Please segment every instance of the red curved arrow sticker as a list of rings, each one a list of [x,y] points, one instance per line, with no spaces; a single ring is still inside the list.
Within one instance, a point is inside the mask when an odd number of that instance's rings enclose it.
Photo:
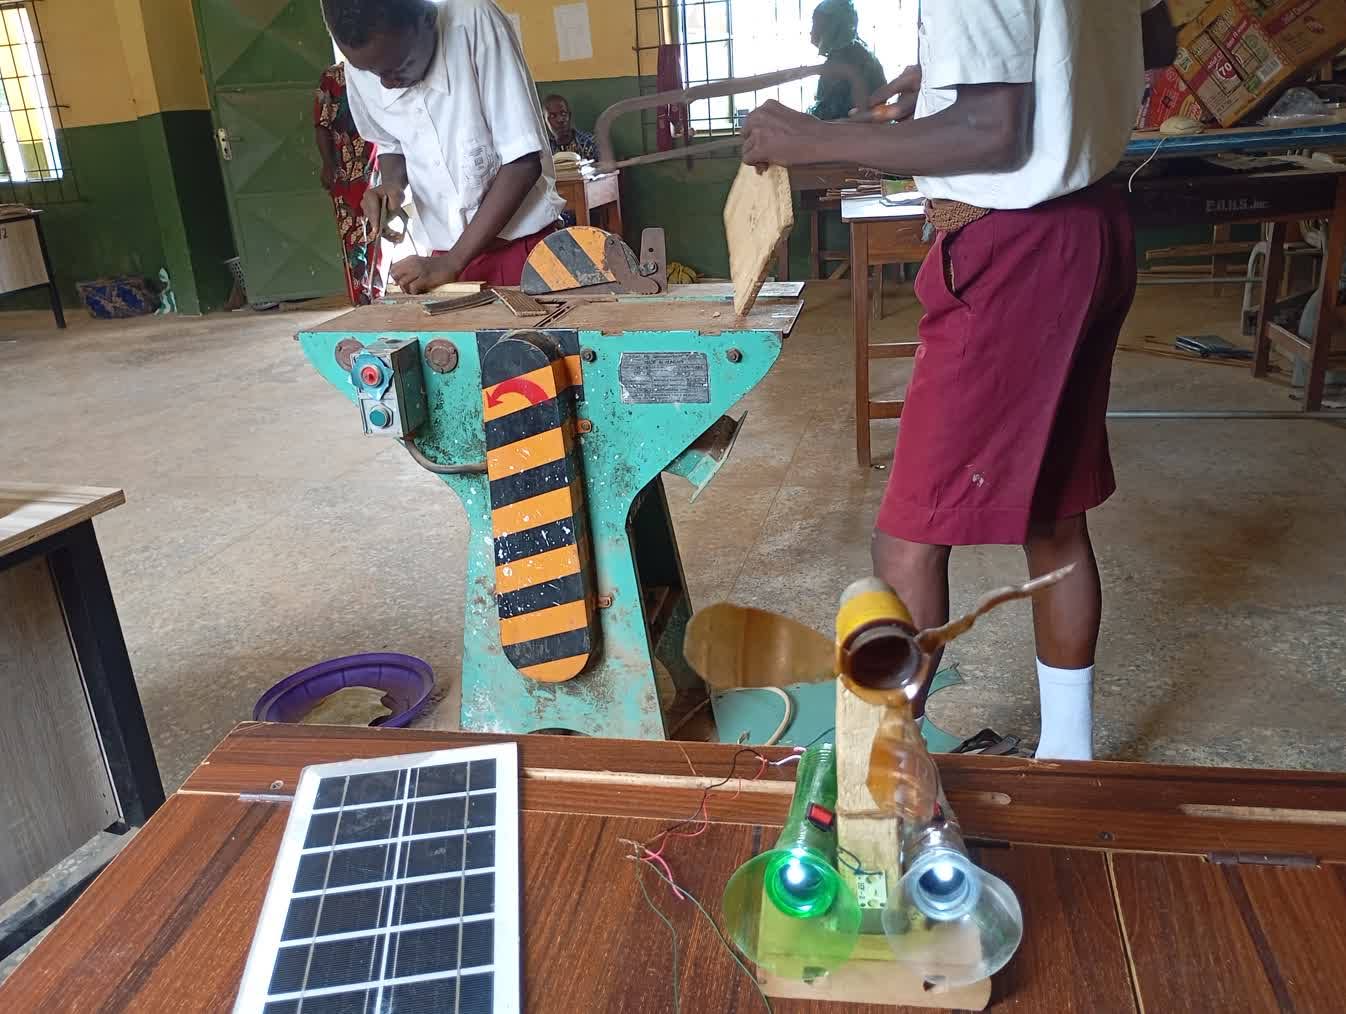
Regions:
[[[536,405],[548,400],[550,396],[539,384],[522,377],[515,377],[502,382],[487,393],[487,405],[492,408],[499,405],[504,395],[509,394],[517,394],[527,399],[531,405]]]

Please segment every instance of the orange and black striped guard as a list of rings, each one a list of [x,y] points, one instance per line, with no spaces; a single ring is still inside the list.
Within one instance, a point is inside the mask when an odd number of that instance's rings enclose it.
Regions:
[[[598,630],[595,623],[591,548],[583,508],[582,474],[575,439],[575,416],[569,369],[559,348],[542,335],[515,333],[496,341],[481,357],[484,420],[496,566],[496,595],[504,654],[523,675],[544,682],[562,682],[580,674],[598,649]]]
[[[523,292],[534,295],[563,291],[614,282],[616,277],[605,267],[605,244],[609,233],[594,227],[576,226],[551,233],[532,250],[523,269],[520,286]]]

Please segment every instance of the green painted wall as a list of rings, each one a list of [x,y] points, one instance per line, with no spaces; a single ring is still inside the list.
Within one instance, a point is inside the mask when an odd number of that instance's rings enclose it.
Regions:
[[[232,277],[224,262],[234,256],[235,251],[222,174],[216,152],[211,113],[205,110],[195,111],[167,111],[152,119],[161,120],[168,162],[159,168],[171,170],[182,234],[177,243],[166,246],[170,273],[174,279],[181,312],[209,312],[223,307],[232,290]],[[182,294],[187,283],[192,287],[199,309],[193,311],[184,306]],[[183,286],[176,281],[184,278]]]
[[[156,275],[165,260],[152,191],[144,171],[139,128],[135,122],[67,128],[62,134],[68,162],[77,182],[79,198],[72,202],[43,204],[39,194],[33,194],[33,204],[45,208],[44,225],[54,270],[64,303],[78,305],[76,283],[114,274]]]
[[[164,112],[130,122],[66,128],[62,137],[66,162],[77,180],[78,200],[44,202],[42,189],[34,186],[24,198],[45,209],[44,226],[58,286],[65,304],[79,307],[77,283],[113,275],[141,275],[156,279],[161,268],[169,269],[180,311],[191,315],[223,307],[231,288],[230,274],[222,262],[232,255],[232,242],[220,171],[214,152],[210,114],[204,111]],[[6,302],[6,306],[43,306],[45,297],[40,293]]]

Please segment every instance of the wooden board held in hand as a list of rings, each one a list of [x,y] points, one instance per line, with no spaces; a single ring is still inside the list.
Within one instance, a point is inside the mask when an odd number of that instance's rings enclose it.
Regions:
[[[754,166],[742,165],[739,170],[725,206],[724,219],[730,258],[730,272],[734,287],[734,310],[740,317],[752,308],[776,254],[777,247],[793,227],[792,199],[788,170],[772,165],[760,174]]]

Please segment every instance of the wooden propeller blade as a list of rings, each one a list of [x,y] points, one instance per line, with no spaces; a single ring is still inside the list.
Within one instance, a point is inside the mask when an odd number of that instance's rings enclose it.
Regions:
[[[796,684],[824,682],[835,678],[835,651],[833,641],[809,627],[779,614],[729,603],[719,603],[696,612],[688,624],[684,644],[684,653],[688,662],[711,687],[718,689],[780,687]]]
[[[1059,582],[1076,569],[1075,564],[1070,565],[1032,580],[1022,585],[998,589],[983,596],[973,611],[942,626],[921,631],[916,638],[916,642],[921,651],[928,655],[969,630],[979,617],[1007,602],[1030,597],[1036,592]]]

